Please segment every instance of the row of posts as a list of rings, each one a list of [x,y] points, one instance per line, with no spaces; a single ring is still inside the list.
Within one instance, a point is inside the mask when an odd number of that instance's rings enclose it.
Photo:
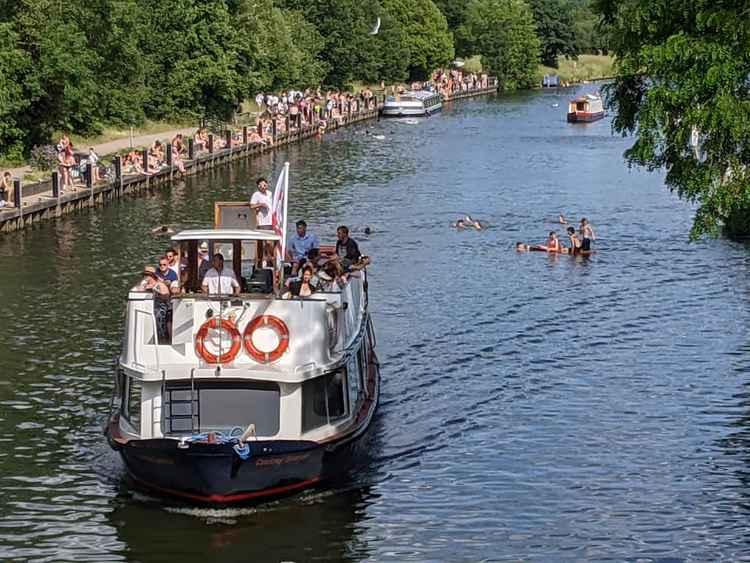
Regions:
[[[313,123],[316,114],[312,107],[306,107],[303,112],[292,116],[284,116],[287,137],[293,124],[301,133],[303,114],[308,123]],[[13,207],[20,210],[22,206],[22,183],[20,178],[15,178],[13,182]],[[122,157],[118,155],[114,159],[114,171],[116,188],[121,189],[123,184],[122,163]],[[94,196],[93,185],[93,172],[91,164],[87,164],[85,171],[85,184],[92,200]],[[61,194],[59,171],[52,171],[52,197],[58,200]],[[341,114],[351,118],[353,114],[351,101],[346,102],[339,100],[338,108]],[[172,143],[166,143],[165,148],[166,163],[171,171],[173,166]],[[188,140],[188,160],[195,160],[195,145],[194,140],[191,136]],[[224,135],[225,145],[231,152],[233,136],[231,130],[225,130]],[[208,134],[207,150],[211,156],[214,152],[214,134]],[[271,134],[275,142],[278,135],[278,127],[277,118],[273,118],[271,123],[272,129]],[[143,170],[148,170],[148,162],[149,158],[148,149],[142,149]],[[244,146],[248,145],[249,133],[249,128],[245,125],[242,129],[242,140]],[[258,134],[262,137],[264,133],[262,121],[257,127]]]

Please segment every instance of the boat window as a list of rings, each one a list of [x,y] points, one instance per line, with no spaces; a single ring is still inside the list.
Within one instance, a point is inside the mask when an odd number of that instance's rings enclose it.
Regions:
[[[127,378],[127,391],[123,395],[122,415],[139,434],[140,432],[141,405],[142,387],[141,382],[131,378]]]
[[[165,424],[164,433],[169,434],[184,434],[214,432],[231,433],[233,429],[240,429],[243,433],[250,424],[254,424],[257,436],[272,436],[278,434],[280,419],[280,389],[275,383],[201,383],[196,385],[194,390],[184,385],[171,385],[166,388],[164,399]]]
[[[306,382],[302,386],[303,415],[302,420],[302,431],[308,431],[347,416],[348,408],[345,368],[336,371]]]

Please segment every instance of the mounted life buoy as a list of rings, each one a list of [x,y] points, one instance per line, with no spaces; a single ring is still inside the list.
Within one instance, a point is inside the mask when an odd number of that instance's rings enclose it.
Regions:
[[[214,317],[205,322],[198,331],[195,338],[195,348],[197,354],[210,364],[227,363],[232,361],[238,354],[241,348],[241,336],[236,326],[233,321],[226,319],[221,319]],[[232,342],[228,351],[220,350],[218,356],[207,349],[205,342],[209,330],[214,330],[225,331],[230,335]]]
[[[245,348],[250,355],[257,361],[263,363],[269,363],[274,362],[282,356],[289,346],[289,331],[287,326],[282,320],[277,317],[269,315],[264,315],[255,318],[246,327],[244,333],[244,340]],[[263,351],[256,347],[253,341],[253,334],[259,327],[271,327],[276,332],[279,342],[275,349],[268,351]]]

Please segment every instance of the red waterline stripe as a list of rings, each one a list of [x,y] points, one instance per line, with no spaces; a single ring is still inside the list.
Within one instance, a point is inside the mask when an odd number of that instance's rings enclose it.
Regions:
[[[309,486],[318,482],[322,479],[318,477],[299,483],[250,493],[243,493],[232,495],[214,495],[206,496],[164,488],[149,483],[141,480],[130,475],[137,481],[148,487],[159,491],[193,500],[218,503],[229,502],[234,502],[289,492]]]

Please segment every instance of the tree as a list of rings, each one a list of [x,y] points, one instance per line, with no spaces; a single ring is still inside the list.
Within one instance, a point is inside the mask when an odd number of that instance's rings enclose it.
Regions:
[[[23,82],[31,67],[31,60],[25,52],[17,47],[18,37],[10,23],[0,23],[0,158],[7,158],[13,160],[20,160],[23,154],[25,133],[19,121],[19,116],[29,108],[30,100],[24,95]]]
[[[533,16],[529,7],[523,0],[472,0],[468,7],[466,21],[462,33],[473,52],[481,54],[483,67],[497,76],[503,88],[512,89],[529,87],[534,84],[540,53],[540,41],[537,36]]]
[[[606,26],[602,25],[600,18],[594,11],[591,0],[585,0],[577,4],[574,9],[574,29],[576,40],[577,48],[580,53],[603,54],[607,54],[608,50]]]
[[[610,42],[616,57],[617,78],[606,90],[610,107],[615,114],[614,129],[624,135],[635,134],[635,143],[624,153],[628,163],[652,169],[666,168],[666,185],[681,197],[698,205],[691,233],[692,238],[708,233],[717,234],[722,224],[734,233],[750,233],[750,58],[747,46],[750,42],[750,29],[746,24],[746,7],[741,4],[683,2],[676,5],[668,0],[641,1],[637,0],[597,0],[597,8],[611,27]]]
[[[377,17],[379,7],[378,3],[361,2],[357,0],[285,0],[283,7],[301,12],[306,20],[314,24],[326,43],[320,55],[328,70],[325,80],[327,85],[343,88],[359,77],[373,74],[378,54],[374,50],[374,41],[369,32]]]
[[[575,31],[575,19],[574,6],[567,0],[528,0],[533,13],[541,43],[542,63],[557,69],[557,55],[563,55],[574,57],[578,54]]]
[[[382,0],[383,9],[395,20],[399,22],[408,49],[409,57],[408,71],[410,79],[421,80],[428,79],[433,70],[450,62],[455,54],[452,37],[445,17],[436,6],[432,0]]]

